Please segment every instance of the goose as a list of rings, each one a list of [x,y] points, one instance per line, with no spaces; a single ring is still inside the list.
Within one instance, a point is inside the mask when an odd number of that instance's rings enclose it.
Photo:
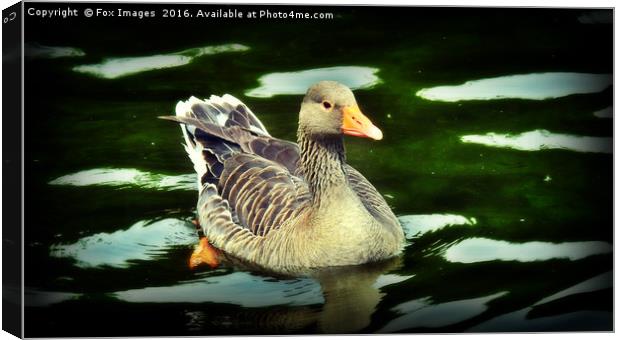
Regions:
[[[353,93],[347,86],[334,81],[321,81],[311,86],[304,96],[299,113],[297,143],[272,137],[264,126],[249,108],[238,99],[228,94],[203,100],[194,97],[177,103],[175,116],[160,117],[180,123],[184,141],[183,145],[198,175],[197,221],[204,236],[198,249],[207,258],[213,258],[211,245],[218,250],[242,260],[272,271],[286,271],[337,266],[357,265],[395,257],[401,252],[404,244],[404,233],[396,217],[382,196],[366,178],[345,161],[344,135],[381,140],[384,134],[360,110]]]

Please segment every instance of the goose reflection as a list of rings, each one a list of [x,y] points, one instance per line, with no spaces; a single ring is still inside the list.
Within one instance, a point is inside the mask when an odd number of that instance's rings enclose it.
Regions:
[[[297,296],[308,295],[304,300],[295,303],[308,303],[302,306],[275,308],[268,308],[257,310],[246,310],[236,317],[223,316],[218,319],[232,329],[236,326],[254,326],[258,332],[267,333],[293,333],[303,331],[308,331],[324,333],[349,333],[360,332],[370,324],[372,315],[385,294],[381,291],[382,287],[409,279],[414,275],[406,276],[389,273],[396,270],[402,266],[402,259],[398,257],[383,261],[362,265],[352,266],[330,267],[302,272],[297,271],[274,273],[267,273],[276,281],[299,280],[313,280],[307,287],[311,291],[313,287],[317,293],[313,296],[303,289],[298,289]],[[236,259],[223,254],[224,262],[243,270],[257,270],[251,264],[241,263]],[[188,325],[205,322],[190,313],[192,320]],[[292,300],[289,304],[296,302]],[[201,315],[207,317],[205,313]]]
[[[222,253],[220,266],[214,270],[204,266],[204,270],[196,273],[200,279],[165,287],[148,287],[113,293],[118,300],[134,303],[187,303],[184,309],[187,331],[197,334],[215,330],[220,331],[224,334],[234,334],[241,330],[255,334],[307,333],[351,333],[361,331],[370,324],[371,318],[383,296],[382,287],[403,281],[411,277],[389,273],[401,267],[401,258],[395,258],[377,263],[355,266],[325,268],[308,272],[269,273],[242,262]],[[225,268],[236,268],[231,272]]]
[[[412,276],[389,275],[385,273],[395,270],[401,266],[401,258],[395,258],[384,262],[343,268],[329,268],[317,272],[312,275],[321,284],[325,302],[317,318],[317,327],[321,332],[330,333],[349,333],[361,331],[370,324],[372,314],[385,294],[379,289],[384,286],[406,280]]]

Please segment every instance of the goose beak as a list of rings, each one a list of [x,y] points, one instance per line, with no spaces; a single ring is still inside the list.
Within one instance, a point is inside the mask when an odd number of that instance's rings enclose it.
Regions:
[[[348,135],[371,138],[375,140],[381,140],[383,137],[382,131],[378,128],[362,113],[357,105],[352,106],[347,106],[343,108],[343,123],[341,128],[343,133]]]

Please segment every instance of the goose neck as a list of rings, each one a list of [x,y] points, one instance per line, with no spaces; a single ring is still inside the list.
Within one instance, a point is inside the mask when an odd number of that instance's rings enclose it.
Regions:
[[[336,198],[334,196],[347,185],[347,180],[344,169],[345,159],[345,152],[342,135],[330,135],[310,136],[300,129],[299,136],[299,143],[301,151],[300,169],[304,178],[308,184],[314,204],[321,204],[321,202]]]

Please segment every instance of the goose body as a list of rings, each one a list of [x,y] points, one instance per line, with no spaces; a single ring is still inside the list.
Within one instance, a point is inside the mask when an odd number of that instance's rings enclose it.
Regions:
[[[382,134],[360,111],[350,90],[340,83],[324,81],[309,88],[299,112],[298,144],[270,136],[265,127],[245,104],[230,95],[212,96],[207,100],[200,100],[194,97],[178,103],[175,117],[164,117],[180,123],[185,141],[185,148],[198,174],[199,196],[197,206],[198,221],[210,243],[227,253],[265,268],[278,271],[357,264],[381,260],[395,256],[401,251],[404,235],[398,221],[383,198],[366,178],[345,162],[343,134],[382,139]]]

